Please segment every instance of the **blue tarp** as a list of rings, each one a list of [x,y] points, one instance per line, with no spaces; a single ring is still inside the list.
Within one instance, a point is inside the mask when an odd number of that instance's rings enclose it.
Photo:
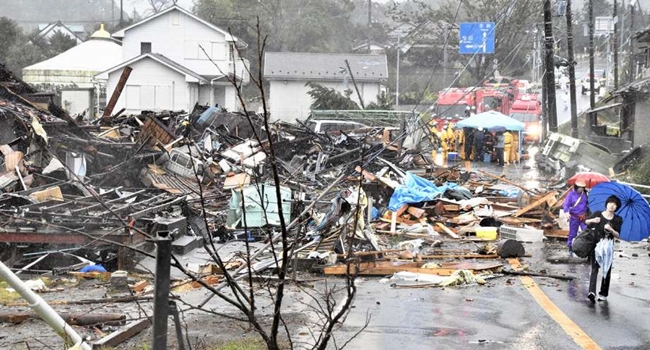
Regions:
[[[95,264],[97,265],[89,265],[84,267],[79,271],[83,273],[94,272],[98,272],[103,273],[107,272],[105,268],[101,265],[99,264]]]
[[[525,124],[515,119],[496,111],[489,111],[487,112],[480,113],[458,122],[455,126],[463,128],[466,127],[473,128],[477,128],[481,127],[485,129],[489,129],[498,126],[503,127],[509,130],[521,131],[525,128]]]
[[[438,187],[428,180],[420,177],[409,172],[407,172],[404,180],[404,184],[397,187],[390,199],[388,209],[395,212],[405,204],[416,203],[433,200],[443,195],[447,189],[456,187],[457,185],[447,183],[440,187]]]

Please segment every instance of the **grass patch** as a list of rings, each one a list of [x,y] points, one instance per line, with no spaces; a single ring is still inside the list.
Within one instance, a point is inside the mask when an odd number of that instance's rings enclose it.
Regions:
[[[211,348],[211,350],[263,350],[267,348],[265,344],[261,340],[257,339],[247,338],[249,339],[242,339],[229,341],[219,346]]]
[[[15,292],[10,292],[5,289],[9,286],[7,282],[0,282],[0,304],[5,304],[13,301],[20,298],[20,297],[19,293]]]

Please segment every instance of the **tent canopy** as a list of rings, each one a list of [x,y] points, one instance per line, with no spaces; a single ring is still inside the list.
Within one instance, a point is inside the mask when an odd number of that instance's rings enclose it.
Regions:
[[[463,128],[467,127],[472,128],[477,128],[481,127],[485,129],[489,129],[496,126],[504,127],[508,130],[522,131],[526,125],[524,123],[496,111],[488,111],[486,112],[480,113],[458,122],[455,126]]]

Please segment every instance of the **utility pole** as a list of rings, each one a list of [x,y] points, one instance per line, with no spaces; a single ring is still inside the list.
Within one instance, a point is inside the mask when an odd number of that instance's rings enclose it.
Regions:
[[[568,69],[569,81],[571,123],[571,137],[577,138],[579,133],[578,132],[577,102],[575,79],[575,74],[573,37],[572,16],[571,0],[567,0],[566,7],[567,35],[567,44],[569,65]]]
[[[636,66],[633,51],[633,43],[631,38],[628,46],[629,52],[629,71],[630,69],[629,78],[629,82],[632,83],[635,77],[635,70]],[[634,26],[635,8],[635,4],[632,2],[630,12],[631,10],[630,17],[630,35],[634,34]]]
[[[618,67],[618,51],[619,49],[617,33],[618,29],[617,5],[617,0],[614,0],[613,9],[614,30],[613,35],[613,40],[614,62],[614,90],[618,90],[618,74],[619,76]]]
[[[590,110],[594,110],[595,106],[594,83],[595,82],[594,61],[594,25],[593,4],[593,0],[589,0],[588,3],[589,27],[589,65],[590,87]],[[594,121],[595,113],[590,113],[587,123],[589,132],[591,132],[592,125],[595,125]]]
[[[545,45],[545,75],[548,109],[548,127],[551,132],[557,132],[557,114],[555,88],[554,69],[554,47],[555,43],[553,37],[553,28],[551,8],[551,0],[544,0],[544,13]]]
[[[397,42],[397,51],[396,72],[396,102],[396,110],[400,109],[399,108],[399,90],[400,60],[400,41],[401,37],[402,36],[398,35]]]
[[[367,52],[370,53],[371,51],[371,46],[370,48],[371,43],[371,39],[370,41],[371,36],[371,32],[372,12],[372,0],[368,0],[368,25],[367,44]]]
[[[124,23],[123,12],[124,14],[123,5],[123,0],[120,0],[120,26]]]

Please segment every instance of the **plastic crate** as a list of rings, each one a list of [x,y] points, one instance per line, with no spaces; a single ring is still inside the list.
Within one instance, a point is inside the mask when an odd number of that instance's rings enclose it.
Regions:
[[[458,153],[456,152],[448,152],[448,160],[451,161],[456,161],[460,160],[460,157]]]

